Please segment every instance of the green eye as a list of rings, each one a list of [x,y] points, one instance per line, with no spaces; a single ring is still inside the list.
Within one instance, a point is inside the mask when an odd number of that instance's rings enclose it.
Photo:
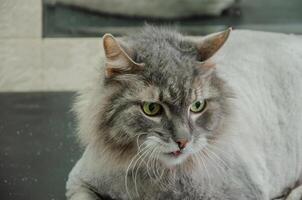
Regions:
[[[142,107],[143,112],[147,115],[150,116],[154,116],[160,114],[162,109],[161,105],[157,103],[149,102],[143,102]]]
[[[191,103],[190,111],[196,113],[202,112],[205,108],[206,106],[206,101],[195,101],[192,105]]]

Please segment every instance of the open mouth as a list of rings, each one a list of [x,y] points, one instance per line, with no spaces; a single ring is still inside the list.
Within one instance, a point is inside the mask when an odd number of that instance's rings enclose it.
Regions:
[[[163,163],[166,166],[170,168],[172,167],[180,164],[183,163],[190,154],[188,152],[180,150],[174,150],[176,151],[167,152],[161,155],[163,156],[159,158]]]
[[[177,157],[181,155],[183,153],[179,150],[173,152],[171,152],[168,154],[174,157]]]

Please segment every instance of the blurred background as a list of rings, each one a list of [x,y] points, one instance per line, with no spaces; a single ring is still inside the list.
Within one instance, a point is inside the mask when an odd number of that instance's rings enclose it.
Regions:
[[[65,183],[69,172],[81,154],[82,150],[76,142],[74,116],[70,110],[76,91],[83,88],[103,59],[103,54],[101,36],[108,31],[116,36],[122,36],[126,34],[135,34],[138,29],[146,23],[157,25],[165,25],[174,26],[184,33],[198,37],[210,33],[223,30],[230,26],[236,29],[246,29],[294,34],[302,34],[302,0],[164,0],[32,0],[0,0],[0,199],[7,200],[57,200],[64,199]]]
[[[183,31],[192,35],[199,35],[221,30],[229,26],[236,28],[291,33],[301,33],[302,29],[301,22],[301,10],[302,2],[299,0],[291,0],[287,1],[281,0],[189,0],[185,1],[181,0],[154,0],[152,1],[144,0],[63,0],[45,0],[43,4],[43,36],[48,37],[97,37],[106,32],[110,32],[117,35],[122,35],[126,33],[135,33],[136,30],[147,21],[152,24],[161,24],[176,25]]]

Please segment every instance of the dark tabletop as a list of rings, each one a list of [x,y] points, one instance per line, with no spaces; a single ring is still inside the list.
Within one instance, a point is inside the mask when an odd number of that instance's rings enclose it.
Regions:
[[[45,92],[41,93],[0,93],[0,200],[58,200],[65,199],[65,184],[70,170],[80,156],[81,151],[75,137],[75,122],[74,117],[70,109],[73,99],[74,93],[70,92]]]

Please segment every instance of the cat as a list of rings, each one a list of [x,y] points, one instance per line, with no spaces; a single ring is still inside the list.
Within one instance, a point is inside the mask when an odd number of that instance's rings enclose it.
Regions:
[[[90,87],[80,93],[74,106],[79,125],[78,136],[85,149],[83,155],[74,167],[69,176],[66,195],[69,200],[113,199],[172,200],[188,199],[193,200],[269,200],[276,199],[299,200],[302,196],[302,38],[292,35],[227,29],[229,30],[211,34],[201,38],[186,37],[174,30],[162,27],[145,26],[141,31],[119,40],[106,33],[103,38],[105,60],[100,73],[95,73],[96,79]]]

